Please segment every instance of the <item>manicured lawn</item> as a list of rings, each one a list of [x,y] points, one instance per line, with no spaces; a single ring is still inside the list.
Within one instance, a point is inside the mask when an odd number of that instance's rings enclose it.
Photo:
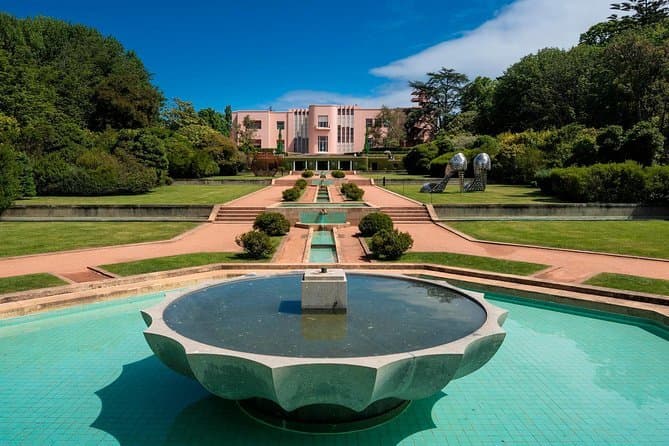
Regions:
[[[158,223],[150,222],[0,222],[0,257],[32,254],[92,247],[107,246],[169,239],[195,227],[198,224],[183,222],[162,222]]]
[[[50,274],[42,273],[38,274],[34,274],[0,278],[0,294],[10,293],[42,288],[46,288],[56,286],[65,285],[68,283]]]
[[[451,253],[425,252],[407,252],[396,262],[415,263],[429,263],[457,267],[525,276],[530,275],[546,268],[546,265],[537,264],[505,260],[493,258]]]
[[[426,182],[433,181],[437,181],[437,179],[431,178],[429,176],[421,175],[411,175],[404,173],[388,173],[366,172],[359,172],[360,175],[368,178],[372,178],[376,180],[380,180],[385,177],[386,179],[397,180],[423,180]]]
[[[93,197],[81,197],[53,196],[37,197],[26,200],[19,200],[14,203],[20,205],[65,205],[88,204],[171,204],[180,205],[185,204],[206,205],[224,203],[258,190],[265,186],[253,184],[200,185],[175,185],[159,187],[146,194],[138,195],[128,195]]]
[[[268,261],[267,259],[259,260],[253,260],[246,258],[243,253],[218,252],[216,253],[197,253],[154,258],[131,262],[105,265],[101,265],[101,268],[118,275],[123,276],[127,276],[190,267],[219,263],[244,262],[257,262]]]
[[[647,278],[636,276],[625,275],[609,273],[602,273],[591,278],[583,283],[590,285],[599,286],[624,290],[636,291],[669,296],[669,280],[664,280]]]
[[[651,220],[649,221],[514,221],[448,222],[449,226],[468,234],[480,240],[486,240],[564,248],[660,258],[669,258],[669,221]]]
[[[389,185],[385,188],[413,199],[424,203],[441,204],[514,204],[559,202],[559,200],[542,194],[539,189],[528,186],[502,185],[488,185],[485,192],[480,192],[460,193],[458,187],[452,184],[446,188],[445,192],[432,194],[420,192],[421,185]]]

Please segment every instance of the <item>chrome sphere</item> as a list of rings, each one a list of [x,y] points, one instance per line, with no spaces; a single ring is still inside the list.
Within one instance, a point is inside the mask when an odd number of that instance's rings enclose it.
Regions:
[[[473,162],[473,166],[475,170],[486,170],[491,171],[491,161],[490,156],[486,153],[480,153],[474,158]]]
[[[457,153],[457,154],[453,156],[449,162],[449,164],[452,168],[453,170],[458,171],[465,171],[467,168],[467,160],[464,154],[462,153]]]

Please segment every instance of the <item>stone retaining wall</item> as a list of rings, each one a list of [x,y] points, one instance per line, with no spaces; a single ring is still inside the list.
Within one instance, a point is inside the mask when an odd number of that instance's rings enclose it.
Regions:
[[[207,221],[212,209],[212,205],[15,205],[5,210],[0,216],[0,220],[5,221],[112,221],[116,220],[125,221]]]
[[[636,204],[601,203],[580,203],[536,204],[481,204],[477,205],[467,204],[437,204],[433,206],[439,220],[462,219],[519,218],[599,218],[604,219],[608,218],[615,219],[654,218],[669,219],[669,207],[663,206],[652,206]]]

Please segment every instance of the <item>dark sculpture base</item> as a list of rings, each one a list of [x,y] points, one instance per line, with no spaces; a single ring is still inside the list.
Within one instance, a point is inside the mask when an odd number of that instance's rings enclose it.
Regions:
[[[391,398],[383,399],[372,404],[362,411],[357,412],[343,406],[326,404],[305,406],[290,412],[286,411],[272,401],[260,398],[246,399],[238,402],[239,407],[249,416],[263,423],[282,429],[307,433],[341,433],[357,431],[367,429],[383,423],[402,413],[409,405],[410,401]]]

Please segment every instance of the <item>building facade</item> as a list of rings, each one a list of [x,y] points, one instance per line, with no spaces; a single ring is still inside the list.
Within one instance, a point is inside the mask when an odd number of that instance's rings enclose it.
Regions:
[[[330,105],[311,105],[307,108],[284,111],[273,111],[269,110],[259,111],[243,110],[233,112],[233,128],[242,128],[246,115],[251,120],[250,126],[254,129],[253,145],[259,148],[277,148],[281,140],[286,152],[304,154],[350,154],[364,151],[366,130],[379,122],[375,122],[381,109],[367,109],[356,106]],[[232,134],[235,139],[238,135]]]

